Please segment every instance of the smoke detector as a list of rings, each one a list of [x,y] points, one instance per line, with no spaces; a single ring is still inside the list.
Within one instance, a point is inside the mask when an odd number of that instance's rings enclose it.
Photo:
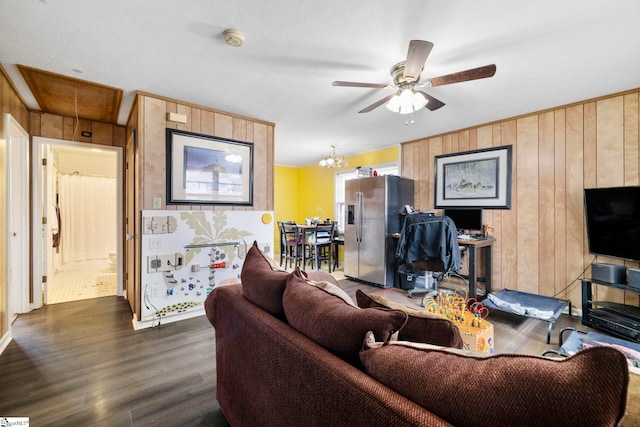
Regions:
[[[239,47],[243,45],[244,41],[244,37],[243,33],[238,30],[234,29],[226,29],[223,33],[223,35],[227,44],[234,47]]]

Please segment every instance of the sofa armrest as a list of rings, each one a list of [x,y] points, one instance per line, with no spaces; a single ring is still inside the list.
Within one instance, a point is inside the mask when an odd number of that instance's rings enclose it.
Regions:
[[[209,321],[214,328],[217,326],[217,317],[216,312],[218,304],[218,292],[222,287],[217,287],[208,295],[204,302],[204,307],[206,316]],[[223,287],[227,287],[232,291],[242,296],[242,287],[238,284]]]

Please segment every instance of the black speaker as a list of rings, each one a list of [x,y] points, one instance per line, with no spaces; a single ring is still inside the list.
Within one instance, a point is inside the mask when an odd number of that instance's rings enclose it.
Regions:
[[[626,277],[626,268],[624,265],[620,265],[604,263],[593,263],[591,267],[592,279],[603,282],[609,283],[624,284],[627,282]]]
[[[629,287],[634,287],[632,288],[640,289],[640,269],[629,268],[628,271],[628,283]]]

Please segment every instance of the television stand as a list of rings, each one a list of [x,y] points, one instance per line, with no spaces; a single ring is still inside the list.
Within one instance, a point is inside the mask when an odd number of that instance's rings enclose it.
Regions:
[[[593,286],[603,286],[618,289],[640,295],[640,289],[631,288],[626,284],[610,283],[599,281],[595,279],[582,279],[582,325],[589,326],[607,332],[624,339],[640,342],[640,308],[625,304],[606,301],[598,301],[593,299]]]

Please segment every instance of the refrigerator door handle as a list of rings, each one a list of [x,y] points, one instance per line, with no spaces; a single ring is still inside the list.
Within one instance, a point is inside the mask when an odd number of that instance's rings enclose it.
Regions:
[[[357,202],[356,211],[356,239],[357,243],[362,241],[362,230],[363,222],[362,218],[363,200],[363,192],[357,192],[356,195]]]

